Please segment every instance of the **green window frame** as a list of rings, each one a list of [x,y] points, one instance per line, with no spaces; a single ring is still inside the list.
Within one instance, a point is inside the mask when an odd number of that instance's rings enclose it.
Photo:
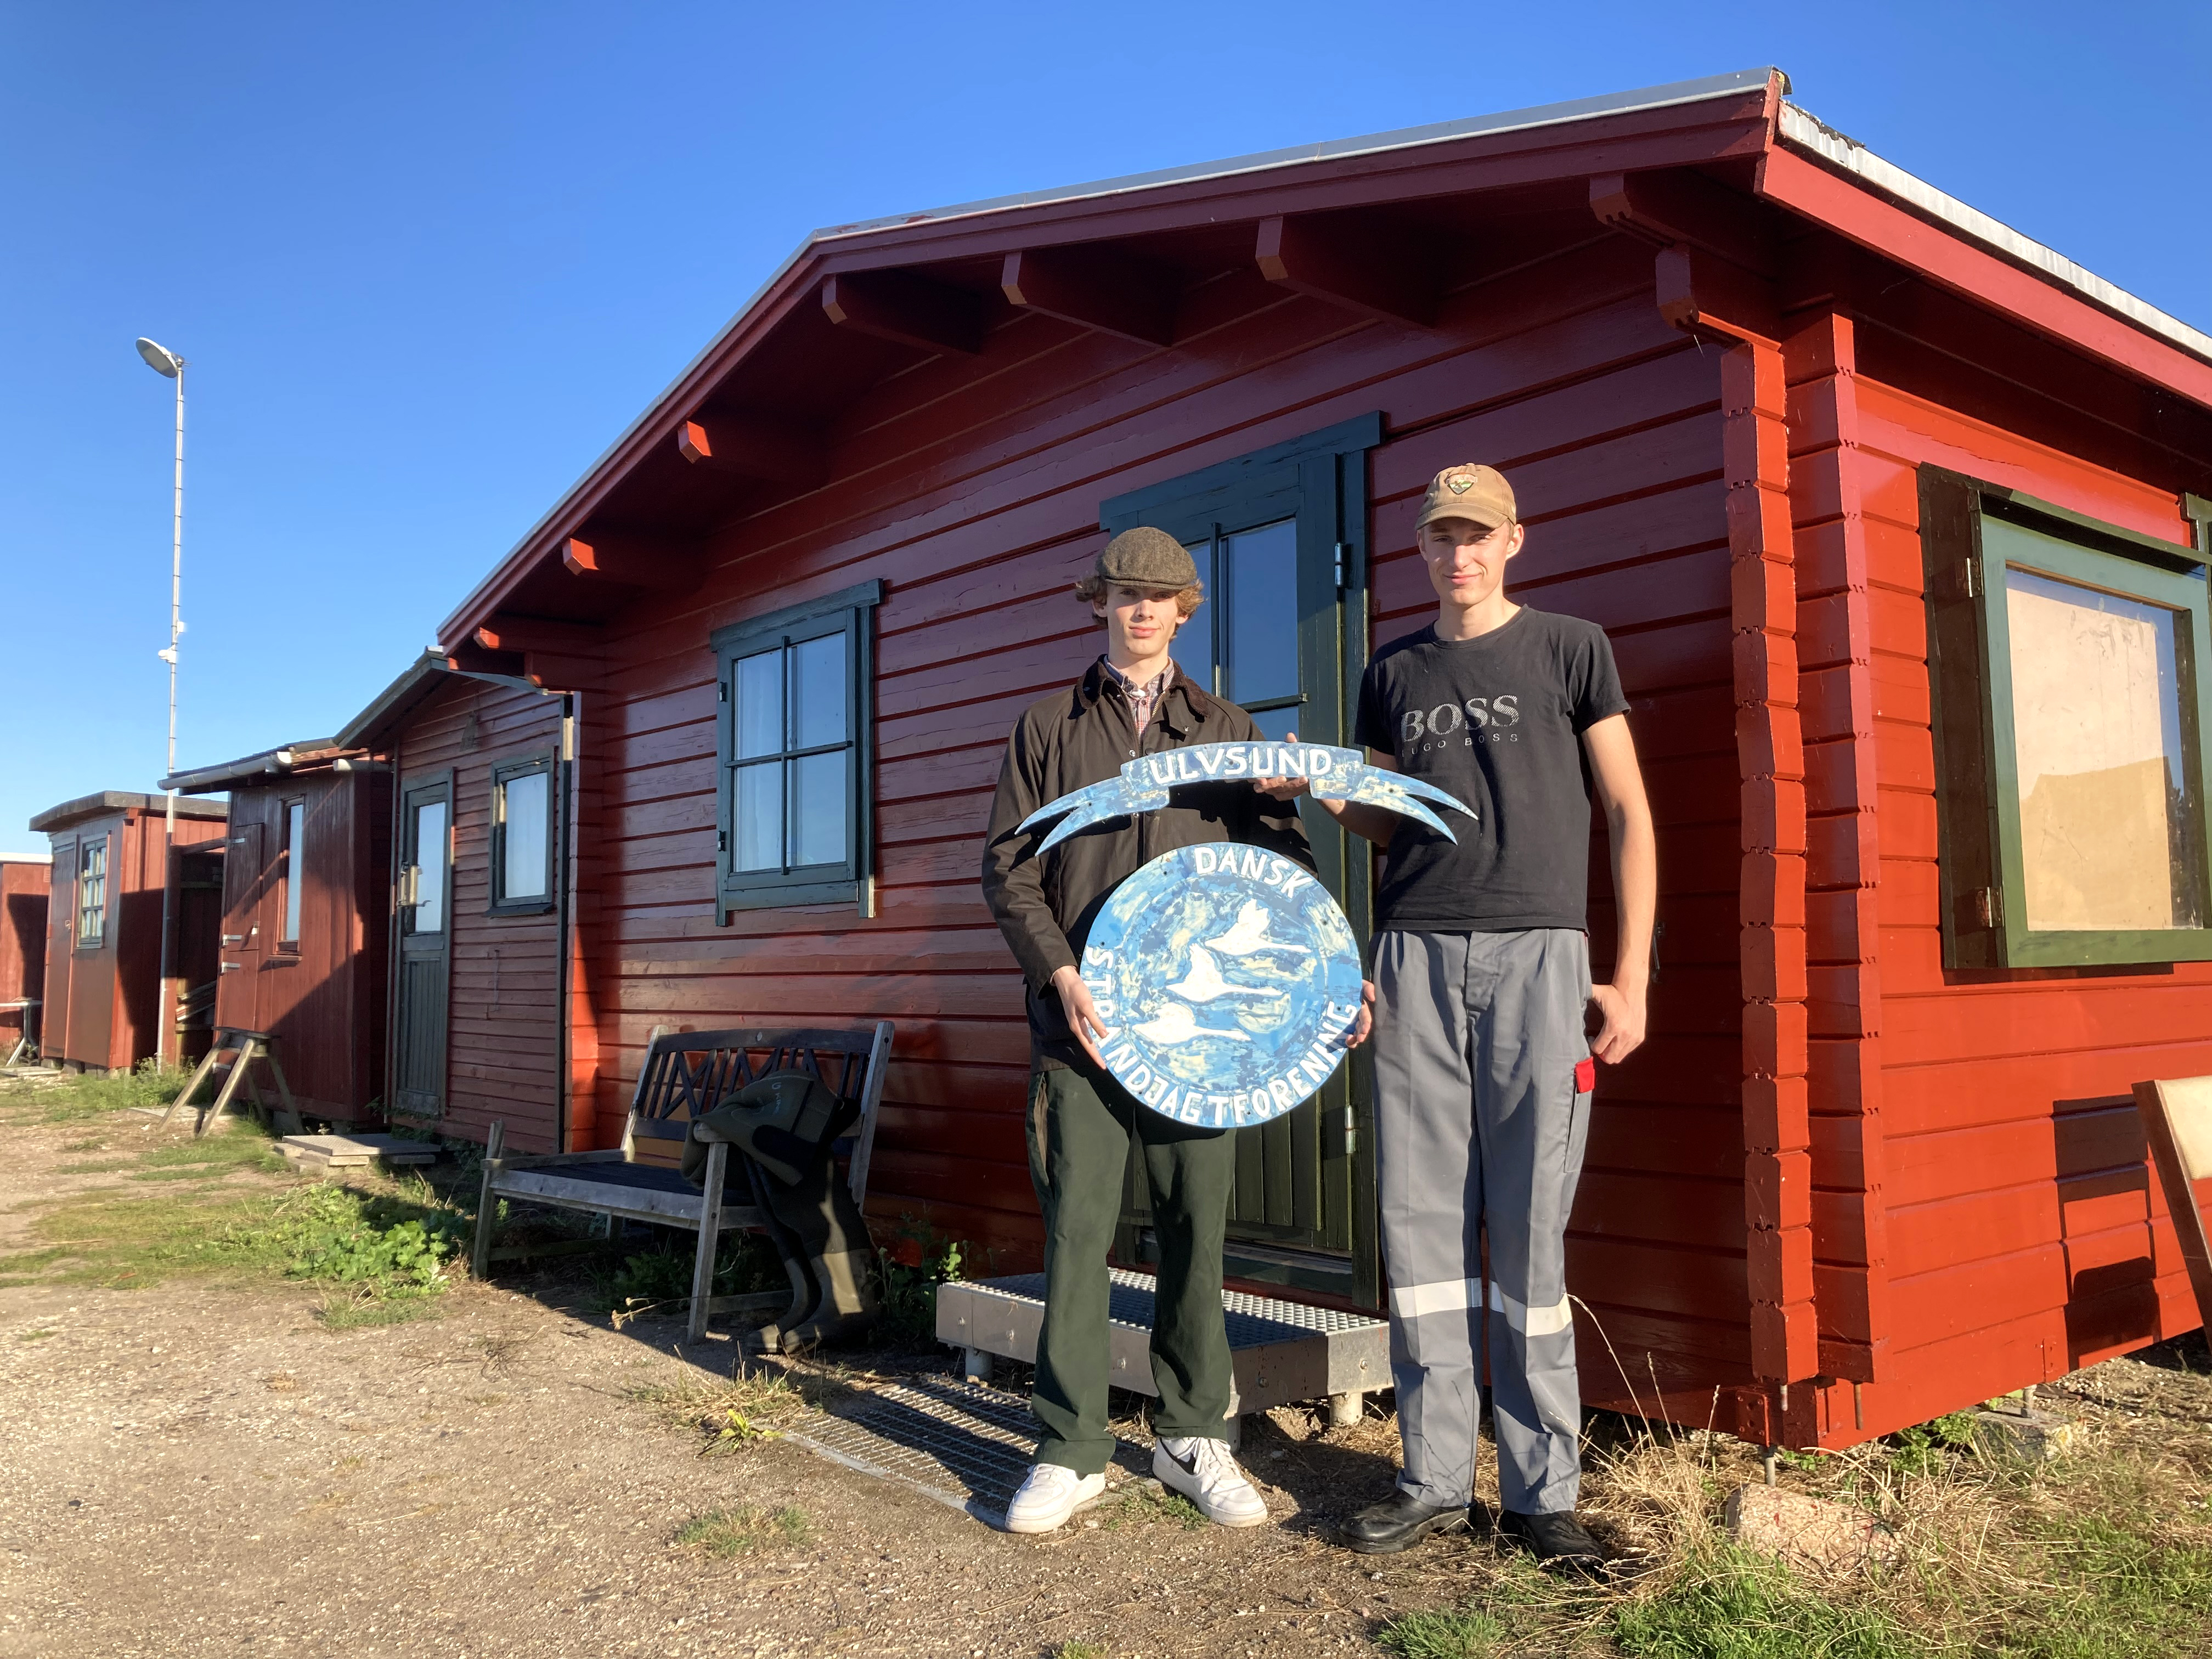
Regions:
[[[1948,969],[2013,969],[2212,961],[2212,872],[2205,786],[2212,721],[2212,603],[2204,556],[2190,544],[2166,542],[1951,471],[1923,466],[1919,483],[1936,791],[1943,956]]]
[[[561,806],[555,758],[550,752],[506,762],[494,767],[491,775],[491,836],[489,915],[543,915],[556,908],[557,877],[556,855],[560,840]],[[509,854],[510,788],[517,781],[543,777],[542,860],[526,860],[527,872],[538,882],[537,891],[516,891]]]
[[[717,921],[726,926],[738,910],[798,905],[856,903],[863,918],[873,915],[873,619],[884,585],[872,580],[805,603],[718,629],[708,638],[718,663]]]

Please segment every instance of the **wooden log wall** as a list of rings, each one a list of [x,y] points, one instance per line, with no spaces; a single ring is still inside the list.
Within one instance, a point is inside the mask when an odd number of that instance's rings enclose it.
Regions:
[[[586,1002],[599,1019],[598,1137],[611,1139],[653,1028],[892,1017],[900,1025],[870,1204],[881,1224],[967,1239],[979,1271],[1030,1264],[1039,1237],[1020,1127],[1028,1051],[1018,974],[975,888],[981,833],[1006,732],[1027,702],[1076,677],[1100,647],[1097,626],[1067,590],[1099,548],[1098,501],[1382,407],[1389,440],[1372,459],[1374,641],[1378,644],[1425,622],[1435,602],[1413,549],[1412,517],[1427,477],[1448,463],[1480,457],[1507,468],[1530,520],[1510,585],[1528,603],[1598,621],[1613,632],[1659,817],[1668,956],[1647,1049],[1602,1082],[1572,1245],[1574,1282],[1594,1311],[1585,1360],[1594,1399],[1626,1401],[1599,1324],[1648,1400],[1651,1367],[1703,1417],[1711,1386],[1746,1375],[1747,1345],[1737,928],[1739,871],[1729,550],[1718,358],[1660,319],[1647,250],[1604,240],[1445,297],[1433,331],[1359,319],[1309,298],[1255,294],[1243,275],[1188,297],[1176,348],[1165,353],[1035,314],[1016,317],[985,343],[993,376],[927,362],[876,392],[840,433],[839,471],[867,485],[802,497],[732,526],[712,544],[713,574],[689,599],[642,602],[610,624],[604,696],[586,698],[583,741],[601,815],[586,857],[598,863]],[[713,915],[715,693],[708,630],[872,575],[889,585],[878,632],[879,916],[824,908]],[[1609,955],[1613,921],[1601,835],[1595,855],[1593,933]]]

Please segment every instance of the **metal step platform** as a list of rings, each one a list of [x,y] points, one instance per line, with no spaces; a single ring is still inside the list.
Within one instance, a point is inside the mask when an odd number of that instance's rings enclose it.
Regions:
[[[1222,1298],[1236,1380],[1231,1416],[1296,1402],[1328,1399],[1332,1423],[1356,1422],[1367,1393],[1390,1385],[1388,1322],[1368,1316],[1224,1290]],[[987,1280],[948,1282],[938,1287],[935,1331],[939,1340],[965,1350],[967,1376],[988,1382],[994,1358],[1034,1364],[1043,1308],[1044,1275],[1035,1273]],[[1109,1316],[1111,1382],[1116,1387],[1146,1395],[1156,1395],[1148,1354],[1156,1280],[1151,1274],[1117,1269],[1111,1273]]]

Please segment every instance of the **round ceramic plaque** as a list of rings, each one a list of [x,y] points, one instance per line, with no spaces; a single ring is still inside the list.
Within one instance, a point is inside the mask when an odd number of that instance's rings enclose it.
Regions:
[[[1174,849],[1149,862],[1116,888],[1090,930],[1080,970],[1109,1036],[1101,1048],[1108,1069],[1140,1103],[1183,1123],[1232,1128],[1280,1116],[1318,1090],[1340,1063],[1361,1003],[1361,963],[1350,926],[1328,892],[1302,865],[1257,848],[1224,842]]]

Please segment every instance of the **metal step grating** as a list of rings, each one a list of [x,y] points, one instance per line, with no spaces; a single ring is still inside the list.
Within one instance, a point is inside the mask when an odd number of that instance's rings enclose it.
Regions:
[[[1237,1413],[1260,1411],[1293,1402],[1362,1394],[1389,1385],[1388,1323],[1373,1316],[1235,1291],[1223,1292],[1224,1313],[1235,1370]],[[979,1354],[1034,1364],[1043,1308],[1044,1275],[1034,1273],[988,1280],[949,1282],[938,1288],[938,1339]],[[1110,1381],[1118,1387],[1148,1395],[1157,1393],[1151,1374],[1149,1346],[1156,1280],[1152,1274],[1115,1269],[1109,1277]]]
[[[787,1437],[813,1452],[867,1474],[900,1481],[924,1495],[998,1527],[1031,1461],[1037,1431],[1023,1396],[945,1377],[915,1377],[878,1387],[805,1415]],[[1149,1474],[1150,1449],[1123,1440],[1117,1444],[1115,1463],[1131,1474]]]

